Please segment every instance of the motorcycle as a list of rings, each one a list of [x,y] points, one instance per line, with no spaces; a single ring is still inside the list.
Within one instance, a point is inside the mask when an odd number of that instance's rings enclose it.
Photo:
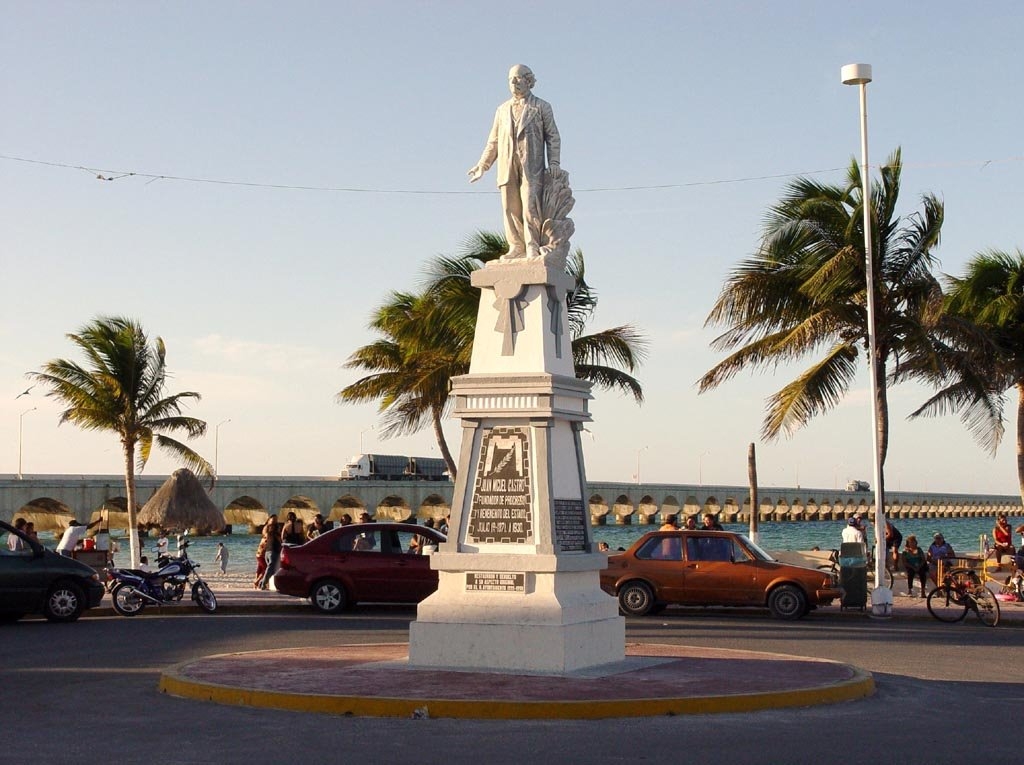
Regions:
[[[134,569],[111,568],[108,573],[112,582],[116,582],[111,589],[112,604],[116,612],[124,616],[133,616],[142,612],[147,605],[163,605],[180,603],[187,588],[191,585],[191,597],[206,613],[213,613],[217,607],[216,596],[198,573],[199,564],[189,559],[187,552],[189,541],[184,539],[179,546],[177,558],[160,557],[158,561],[159,569],[154,572],[145,572]]]

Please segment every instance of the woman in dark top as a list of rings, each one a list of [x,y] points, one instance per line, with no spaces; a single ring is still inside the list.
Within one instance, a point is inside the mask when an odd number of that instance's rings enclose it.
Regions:
[[[302,521],[298,519],[294,512],[289,512],[281,533],[281,539],[284,544],[299,545],[305,543],[305,534]]]

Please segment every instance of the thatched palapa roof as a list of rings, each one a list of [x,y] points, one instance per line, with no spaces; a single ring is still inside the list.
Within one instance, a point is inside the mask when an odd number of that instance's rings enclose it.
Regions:
[[[199,480],[190,470],[183,468],[175,471],[144,505],[138,516],[139,524],[158,526],[162,528],[183,530],[194,528],[201,534],[222,529],[225,525],[224,516],[209,497]]]

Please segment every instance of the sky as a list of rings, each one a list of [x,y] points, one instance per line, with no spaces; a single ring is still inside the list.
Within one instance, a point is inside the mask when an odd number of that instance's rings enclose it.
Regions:
[[[921,194],[934,193],[946,203],[939,270],[958,275],[977,251],[1024,247],[1020,77],[1024,5],[1017,3],[640,2],[521,2],[513,6],[488,2],[72,2],[0,0],[0,403],[0,474],[65,474],[122,473],[117,437],[58,425],[59,405],[24,376],[50,359],[77,356],[65,336],[99,315],[129,315],[166,342],[170,392],[198,391],[203,398],[187,412],[208,422],[209,434],[190,443],[227,475],[336,475],[351,454],[369,452],[439,456],[430,431],[383,441],[376,405],[339,405],[333,396],[360,375],[343,364],[355,349],[375,339],[366,324],[390,290],[416,290],[431,256],[457,253],[474,231],[502,229],[494,170],[470,187],[465,176],[482,151],[496,106],[507,98],[508,67],[525,62],[538,77],[534,93],[552,104],[575,197],[573,246],[585,252],[588,281],[600,296],[592,330],[634,323],[649,339],[648,359],[636,373],[646,393],[642,406],[617,393],[596,391],[584,446],[589,479],[673,483],[746,484],[748,444],[756,442],[761,485],[833,488],[871,477],[871,418],[864,370],[842,404],[791,437],[764,444],[759,437],[766,397],[792,379],[800,367],[757,370],[700,396],[694,382],[722,357],[708,346],[719,330],[703,324],[729,272],[756,249],[765,212],[797,175],[839,184],[860,149],[858,94],[839,82],[843,64],[869,62],[868,115],[871,166],[903,147],[902,215],[919,210]],[[889,490],[1016,494],[1013,398],[1007,401],[1009,435],[993,458],[978,447],[956,417],[906,421],[929,391],[905,384],[890,390],[892,424],[886,473]],[[145,472],[164,475],[178,464],[156,453]],[[452,420],[445,428],[455,454],[461,428]]]

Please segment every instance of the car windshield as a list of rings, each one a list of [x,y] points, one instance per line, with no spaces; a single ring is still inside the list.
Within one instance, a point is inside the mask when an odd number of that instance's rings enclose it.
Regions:
[[[767,561],[772,561],[775,559],[746,536],[742,534],[737,534],[749,551],[756,559]]]

